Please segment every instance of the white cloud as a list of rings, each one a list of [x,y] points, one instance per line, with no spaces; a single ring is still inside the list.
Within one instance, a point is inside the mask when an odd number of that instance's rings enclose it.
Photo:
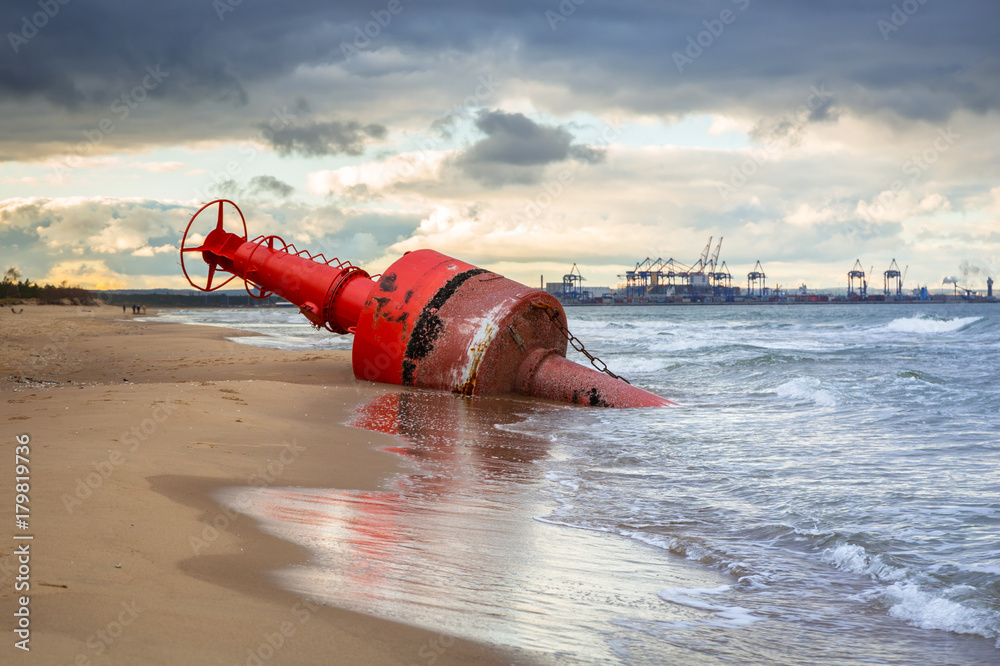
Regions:
[[[79,260],[59,262],[52,266],[49,272],[42,281],[46,283],[59,285],[64,281],[70,285],[93,289],[120,289],[129,286],[129,281],[125,275],[116,272],[109,268],[103,260]]]
[[[316,195],[339,194],[350,194],[352,188],[363,186],[371,192],[378,192],[403,183],[414,183],[439,179],[444,162],[455,151],[429,151],[401,153],[382,161],[373,161],[354,166],[342,167],[338,169],[313,172],[307,175],[307,191]]]
[[[653,229],[632,223],[614,222],[615,238],[608,238],[606,224],[599,220],[577,224],[569,233],[561,219],[524,217],[520,212],[503,209],[478,210],[475,206],[463,208],[446,205],[436,205],[410,237],[391,246],[379,265],[390,263],[407,251],[429,248],[471,263],[520,265],[519,274],[528,271],[535,273],[537,264],[549,262],[554,265],[560,263],[559,256],[580,258],[628,253],[650,235]]]
[[[718,136],[727,132],[735,131],[744,133],[748,133],[753,129],[753,124],[743,119],[739,119],[724,115],[712,115],[712,122],[707,131],[708,135]]]
[[[131,254],[132,256],[149,258],[159,254],[168,254],[178,252],[178,247],[176,246],[167,244],[156,247],[154,247],[147,245],[135,250]]]
[[[834,211],[828,208],[815,208],[811,205],[807,203],[802,203],[797,207],[795,211],[785,216],[785,221],[790,224],[798,226],[810,226],[817,223],[831,220],[835,215]]]
[[[102,254],[137,251],[149,244],[150,239],[172,235],[182,230],[191,211],[184,207],[176,207],[145,200],[102,197],[66,197],[53,199],[34,198],[26,199],[9,199],[0,201],[0,220],[4,225],[33,230],[50,251],[84,251]]]
[[[61,261],[52,265],[48,273],[38,282],[58,285],[64,281],[71,286],[79,286],[87,289],[106,290],[129,288],[184,288],[189,286],[181,275],[169,276],[150,274],[128,274],[113,270],[102,260],[81,260]]]
[[[991,199],[989,210],[994,215],[1000,217],[1000,185],[989,190]]]
[[[876,222],[904,222],[910,219],[950,209],[950,203],[944,196],[938,193],[928,194],[918,200],[912,191],[908,190],[897,192],[887,190],[878,194],[869,201],[859,201],[855,210],[856,214],[865,220]]]
[[[131,167],[140,169],[155,173],[162,173],[176,171],[185,168],[186,164],[174,161],[164,161],[160,162],[134,162]]]

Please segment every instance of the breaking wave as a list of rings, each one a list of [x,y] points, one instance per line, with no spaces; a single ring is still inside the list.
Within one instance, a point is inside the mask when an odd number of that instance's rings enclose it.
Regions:
[[[894,319],[885,326],[890,331],[927,334],[949,333],[961,330],[975,322],[979,321],[982,317],[959,317],[948,319],[925,315],[924,316]]]
[[[992,638],[1000,638],[1000,613],[989,609],[972,607],[950,598],[957,590],[929,590],[917,583],[910,570],[887,563],[881,555],[868,553],[863,547],[853,544],[843,544],[823,551],[821,558],[838,569],[869,577],[874,581],[886,584],[875,588],[861,595],[862,600],[872,601],[887,608],[889,615],[923,629],[943,630],[961,634],[969,634]]]

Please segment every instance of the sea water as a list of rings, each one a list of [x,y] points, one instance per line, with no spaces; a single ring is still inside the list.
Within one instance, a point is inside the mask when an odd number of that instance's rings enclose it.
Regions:
[[[388,480],[380,492],[290,488],[230,489],[218,500],[259,519],[262,529],[311,549],[311,563],[274,573],[277,584],[322,602],[522,650],[528,659],[542,655],[557,662],[578,663],[1000,663],[1000,308],[992,304],[820,304],[816,305],[644,306],[568,308],[570,329],[612,369],[634,383],[680,403],[678,408],[648,410],[583,409],[514,398],[465,399],[426,391],[394,391],[358,409],[353,425],[396,435],[411,471]],[[326,334],[318,338],[287,312],[245,310],[180,313],[175,319],[251,328],[277,347],[348,346],[349,340]]]

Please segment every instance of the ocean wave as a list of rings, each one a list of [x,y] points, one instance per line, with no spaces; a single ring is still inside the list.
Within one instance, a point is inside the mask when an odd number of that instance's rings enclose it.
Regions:
[[[351,340],[342,338],[338,336],[332,336],[328,338],[312,339],[297,336],[277,335],[265,332],[259,336],[233,336],[226,339],[237,343],[261,348],[294,351],[308,350],[312,351],[335,350],[351,350]]]
[[[971,607],[946,597],[951,591],[970,586],[959,586],[950,590],[932,591],[920,586],[914,579],[913,572],[905,568],[893,566],[885,561],[882,555],[870,553],[857,544],[843,544],[823,551],[820,558],[839,569],[868,577],[885,585],[859,595],[860,600],[873,601],[886,607],[889,615],[919,628],[949,631],[954,633],[978,635],[987,638],[1000,638],[1000,613],[994,610]]]
[[[763,618],[754,615],[751,611],[739,606],[727,606],[705,600],[703,597],[721,594],[730,590],[731,586],[723,585],[715,588],[665,588],[657,594],[664,601],[691,608],[711,612],[719,619],[708,621],[703,621],[702,624],[719,627],[732,628],[750,625]]]
[[[897,581],[905,577],[909,573],[906,569],[895,567],[885,562],[881,555],[868,553],[863,547],[853,544],[842,544],[833,548],[824,549],[820,558],[839,569],[862,575],[867,575],[878,581]]]
[[[940,385],[946,383],[945,381],[928,373],[915,370],[907,370],[896,373],[896,378],[904,382],[918,381],[924,383]]]
[[[947,319],[926,315],[921,316],[895,319],[888,323],[885,328],[891,331],[913,333],[934,334],[956,332],[982,319],[982,317],[959,317]]]
[[[798,377],[782,384],[775,388],[775,392],[779,398],[800,402],[810,401],[821,407],[834,407],[837,403],[835,396],[830,391],[820,388],[821,383],[818,379],[810,377]]]
[[[890,605],[888,614],[919,628],[942,630],[962,634],[978,635],[987,638],[1000,638],[1000,613],[988,609],[972,608],[934,593],[925,590],[915,583],[909,582],[896,582],[879,591],[877,596],[885,603]],[[996,647],[1000,647],[999,639]]]
[[[646,355],[634,354],[630,355],[618,354],[612,356],[606,354],[602,356],[610,369],[620,374],[649,374],[666,372],[680,368],[681,364],[666,358],[659,359],[650,357]],[[581,354],[572,352],[566,357],[582,365],[589,366],[589,361]]]

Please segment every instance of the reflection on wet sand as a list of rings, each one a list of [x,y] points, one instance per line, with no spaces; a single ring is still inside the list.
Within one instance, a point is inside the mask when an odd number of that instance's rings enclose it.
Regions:
[[[401,444],[391,450],[410,459],[414,471],[392,478],[381,493],[325,489],[232,488],[219,494],[222,502],[259,520],[265,531],[307,547],[314,555],[310,563],[276,573],[280,586],[322,602],[486,642],[587,661],[643,656],[643,623],[697,622],[705,617],[704,610],[665,602],[657,593],[666,588],[711,588],[730,582],[718,574],[704,572],[657,549],[607,535],[543,523],[532,518],[550,511],[544,468],[536,463],[549,457],[550,442],[519,433],[513,425],[530,416],[560,410],[570,416],[575,409],[510,398],[469,399],[435,392],[403,391],[382,395],[358,409],[351,425],[396,436]],[[648,657],[664,655],[662,644]]]

